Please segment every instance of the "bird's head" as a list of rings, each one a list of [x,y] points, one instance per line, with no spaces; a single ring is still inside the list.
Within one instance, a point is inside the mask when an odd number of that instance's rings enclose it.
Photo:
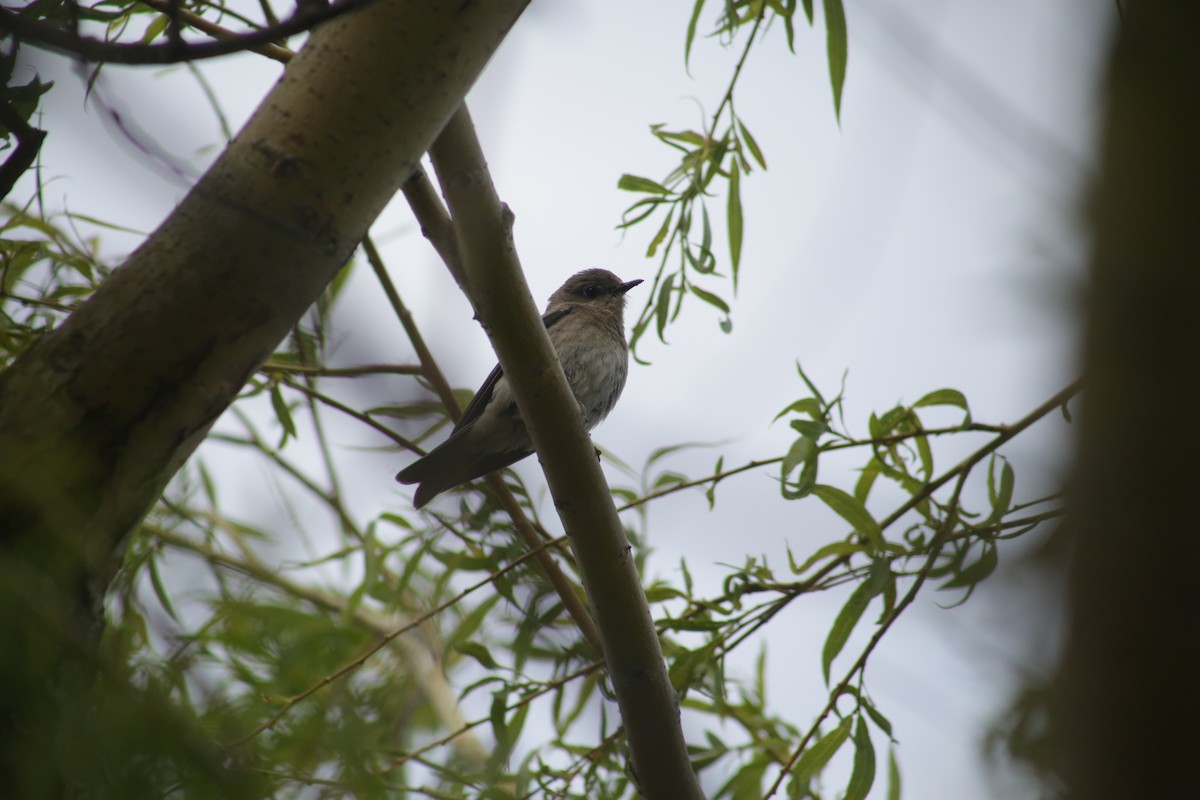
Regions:
[[[640,279],[624,282],[609,270],[594,268],[581,271],[570,277],[550,298],[550,307],[565,304],[590,306],[620,315],[624,310],[626,292],[644,281]]]

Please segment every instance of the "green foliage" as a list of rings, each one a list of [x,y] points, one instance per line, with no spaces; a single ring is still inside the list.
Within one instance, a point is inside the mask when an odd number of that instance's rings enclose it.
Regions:
[[[741,179],[756,167],[766,170],[766,157],[743,119],[736,113],[734,97],[744,64],[762,32],[774,24],[784,25],[789,49],[794,50],[795,0],[742,0],[724,3],[711,34],[730,46],[744,34],[740,58],[717,109],[702,129],[670,130],[663,123],[650,126],[652,136],[678,153],[678,164],[661,181],[630,174],[621,175],[616,187],[621,190],[644,195],[625,210],[620,227],[625,230],[653,219],[658,224],[646,250],[647,258],[660,257],[651,292],[633,327],[630,345],[635,349],[652,324],[659,341],[665,341],[666,326],[678,316],[689,294],[720,312],[719,324],[725,333],[732,331],[731,308],[720,286],[728,279],[730,292],[737,294],[745,230]],[[839,119],[848,52],[847,26],[841,0],[825,0],[828,58],[836,115]],[[725,181],[725,234],[728,244],[728,274],[722,273],[707,204]],[[687,27],[684,49],[685,65],[689,61],[706,0],[695,0]],[[812,1],[803,4],[808,24],[813,25]]]
[[[88,786],[127,753],[140,752],[117,783],[123,796],[373,797],[633,798],[623,727],[614,710],[604,669],[584,645],[559,596],[515,535],[517,523],[482,483],[463,487],[416,514],[399,494],[378,511],[356,509],[346,488],[360,457],[413,449],[443,429],[470,392],[429,395],[436,363],[330,366],[350,263],[262,369],[132,537],[121,574],[108,593],[103,660],[112,677],[95,708],[122,723],[81,766],[79,782]],[[778,413],[779,447],[761,459],[731,467],[718,455],[710,472],[689,477],[675,460],[710,444],[664,445],[637,471],[606,454],[631,480],[612,491],[627,519],[639,570],[652,577],[648,505],[693,488],[713,508],[719,484],[750,470],[776,477],[783,503],[804,501],[827,512],[824,531],[782,564],[749,554],[714,588],[699,588],[684,557],[669,579],[648,577],[646,589],[690,738],[694,766],[719,798],[864,796],[885,781],[888,799],[901,796],[893,724],[868,693],[866,664],[880,641],[928,583],[959,604],[995,572],[1005,542],[1037,530],[1062,513],[1058,497],[1019,499],[1015,469],[997,450],[1034,422],[1066,404],[1066,393],[1011,426],[975,422],[963,393],[943,388],[869,415],[855,434],[845,424],[844,388],[828,398],[797,365],[802,391]],[[634,327],[634,341],[652,326],[661,339],[689,296],[730,316],[722,279],[736,291],[745,231],[741,180],[767,161],[732,102],[738,74],[761,28],[777,20],[793,46],[795,0],[725,3],[713,34],[730,43],[745,34],[743,57],[717,112],[702,132],[652,126],[653,135],[678,153],[680,163],[661,182],[625,174],[618,187],[641,196],[625,214],[624,227],[661,216],[646,255],[662,255],[654,292]],[[80,239],[73,223],[104,224],[79,215],[47,217],[10,205],[0,229],[0,367],[7,366],[58,324],[108,273],[96,238]],[[818,708],[781,708],[767,699],[767,633],[786,628],[786,610],[818,592],[833,592],[841,603],[813,660],[826,682]],[[235,512],[228,496],[241,487],[216,469],[221,451],[261,470],[280,512]],[[539,506],[516,474],[503,476],[517,503],[581,594],[568,546],[539,520]],[[824,7],[835,112],[840,113],[847,33],[841,2],[826,0]],[[164,23],[137,4],[109,3],[87,13],[124,36],[138,13],[146,40],[162,35]],[[724,179],[729,272],[723,276],[707,202]],[[362,436],[353,447],[331,447],[329,430],[340,422]],[[697,0],[688,26],[684,60],[690,56],[704,4]],[[945,449],[972,441],[972,455],[945,468]],[[758,652],[754,674],[737,672],[731,654]],[[84,753],[97,719],[64,745]],[[387,377],[387,402],[370,402],[369,385]],[[830,456],[859,459],[852,476]],[[827,787],[828,775],[849,773],[845,786]],[[888,742],[887,766],[878,763],[881,742]],[[811,26],[814,3],[799,4]]]

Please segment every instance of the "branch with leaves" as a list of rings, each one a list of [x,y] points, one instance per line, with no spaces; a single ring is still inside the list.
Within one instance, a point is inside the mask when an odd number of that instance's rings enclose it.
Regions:
[[[633,326],[631,345],[634,349],[652,324],[657,337],[663,342],[668,324],[678,317],[689,294],[722,313],[720,326],[727,333],[732,330],[731,307],[714,282],[725,277],[720,273],[708,205],[718,179],[726,182],[725,222],[729,253],[729,279],[731,293],[737,294],[745,225],[741,195],[741,178],[757,167],[766,170],[766,156],[735,108],[735,91],[748,58],[764,32],[774,23],[785,26],[788,48],[794,52],[796,2],[743,0],[724,4],[712,35],[732,43],[746,30],[740,56],[717,108],[702,130],[671,130],[661,123],[650,126],[655,138],[679,154],[679,163],[660,181],[625,173],[618,181],[618,189],[646,196],[626,208],[619,228],[626,230],[662,216],[646,250],[647,259],[661,254],[648,298]],[[835,112],[839,117],[848,53],[848,37],[842,0],[824,0],[828,56]],[[685,39],[685,66],[690,58],[705,0],[695,0]],[[814,25],[813,0],[804,0],[803,9],[809,25]]]

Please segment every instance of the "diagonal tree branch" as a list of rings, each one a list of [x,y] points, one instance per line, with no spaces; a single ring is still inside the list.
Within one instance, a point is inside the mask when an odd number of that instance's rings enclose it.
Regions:
[[[449,122],[430,151],[456,230],[470,300],[494,346],[534,442],[559,513],[571,541],[601,635],[606,661],[628,735],[637,782],[645,797],[680,799],[704,797],[690,762],[680,723],[677,697],[669,681],[660,646],[628,542],[577,407],[524,279],[511,236],[511,217],[498,200],[465,106]]]

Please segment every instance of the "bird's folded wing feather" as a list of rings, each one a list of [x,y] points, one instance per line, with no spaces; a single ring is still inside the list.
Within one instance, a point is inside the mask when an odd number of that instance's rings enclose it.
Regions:
[[[457,432],[467,427],[481,415],[491,398],[496,384],[503,374],[501,366],[497,364],[487,377],[472,399],[454,427],[453,432]],[[542,319],[547,330],[571,312],[573,306],[567,306],[545,314]]]

